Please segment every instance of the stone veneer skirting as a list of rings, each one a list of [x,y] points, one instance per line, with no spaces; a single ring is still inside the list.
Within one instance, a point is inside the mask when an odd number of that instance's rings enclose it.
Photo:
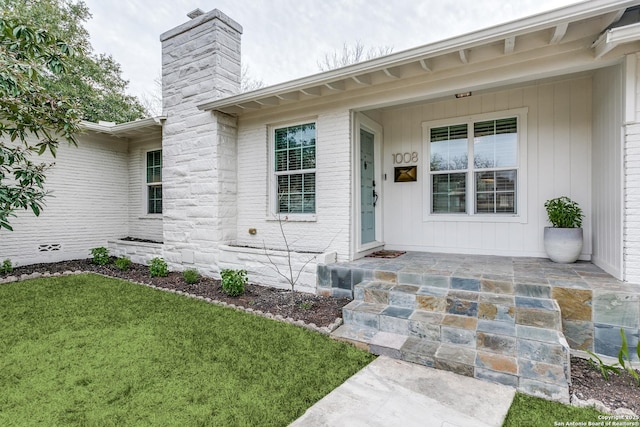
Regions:
[[[618,281],[591,263],[557,264],[545,259],[410,252],[395,259],[366,258],[347,263],[318,266],[318,293],[353,297],[354,301],[344,309],[345,325],[333,334],[337,337],[361,344],[370,351],[517,387],[523,392],[568,402],[569,366],[569,351],[592,351],[604,356],[616,357],[621,346],[620,329],[625,331],[630,349],[635,349],[640,335],[640,286]],[[638,361],[635,351],[630,351],[633,360]]]
[[[364,258],[352,262],[318,266],[318,294],[353,297],[353,290],[358,283],[374,280],[403,284],[419,285],[436,280],[449,282],[455,279],[476,279],[485,284],[500,283],[500,288],[482,290],[491,293],[556,300],[560,308],[562,319],[562,330],[571,348],[582,351],[589,350],[604,356],[617,357],[620,346],[620,329],[625,331],[630,349],[636,347],[640,334],[640,285],[619,281],[589,262],[580,262],[573,264],[556,264],[547,259],[410,252],[395,259]]]

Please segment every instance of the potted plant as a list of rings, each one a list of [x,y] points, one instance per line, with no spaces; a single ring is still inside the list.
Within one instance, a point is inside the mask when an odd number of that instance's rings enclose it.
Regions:
[[[544,205],[547,212],[548,219],[553,227],[545,227],[544,232],[544,245],[546,253],[552,261],[559,263],[572,263],[576,261],[581,253],[583,242],[583,231],[581,227],[584,214],[578,204],[566,196],[562,196],[554,199],[547,200]]]

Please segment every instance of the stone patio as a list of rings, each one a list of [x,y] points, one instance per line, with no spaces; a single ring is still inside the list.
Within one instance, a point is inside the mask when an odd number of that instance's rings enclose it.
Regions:
[[[620,329],[624,329],[630,346],[637,346],[640,324],[640,286],[618,281],[591,263],[557,264],[546,259],[424,253],[410,252],[393,259],[365,258],[348,263],[324,265],[318,267],[318,289],[320,293],[355,298],[344,310],[344,325],[334,333],[335,337],[348,340],[373,352],[456,372],[465,375],[514,386],[527,393],[563,401],[568,401],[569,350],[587,350],[616,358],[620,345]]]

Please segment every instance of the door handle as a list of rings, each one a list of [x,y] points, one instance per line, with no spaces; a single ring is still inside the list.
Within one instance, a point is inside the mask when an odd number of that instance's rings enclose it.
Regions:
[[[376,206],[378,199],[378,195],[374,188],[372,191],[373,199],[373,207],[377,207]]]

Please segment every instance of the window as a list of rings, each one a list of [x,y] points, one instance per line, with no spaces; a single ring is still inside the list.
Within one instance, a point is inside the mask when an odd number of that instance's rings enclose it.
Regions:
[[[316,210],[316,187],[315,183],[316,143],[316,127],[314,123],[293,126],[274,129],[274,168],[277,199],[275,213],[288,213],[313,214]]]
[[[442,126],[425,126],[429,153],[429,173],[431,193],[431,214],[517,214],[518,143],[518,116],[478,121],[470,119],[466,122]]]
[[[147,152],[146,163],[146,175],[147,197],[147,213],[152,214],[162,214],[162,150],[156,150]]]

